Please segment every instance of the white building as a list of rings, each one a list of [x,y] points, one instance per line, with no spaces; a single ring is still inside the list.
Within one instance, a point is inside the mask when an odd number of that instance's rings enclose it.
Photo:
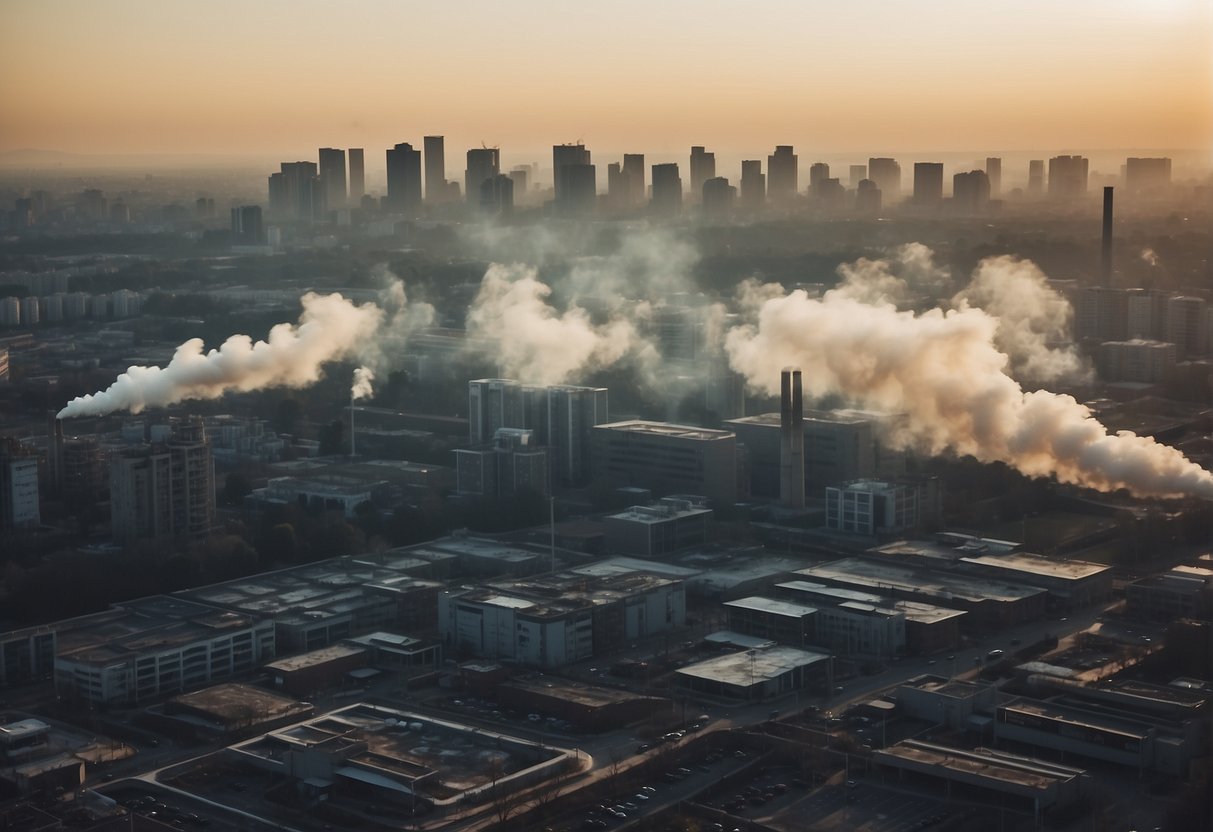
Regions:
[[[444,593],[439,596],[439,627],[444,643],[454,652],[516,661],[521,664],[543,667],[557,667],[593,656],[593,633],[592,608],[587,605],[569,606],[556,601],[546,604],[525,598],[509,596],[492,589],[480,589]]]
[[[0,530],[35,529],[40,525],[38,478],[38,463],[36,457],[7,456],[0,452]]]
[[[872,536],[879,533],[901,531],[915,527],[919,518],[917,489],[908,485],[870,480],[860,480],[841,487],[826,487],[826,522],[827,527],[834,530]]]

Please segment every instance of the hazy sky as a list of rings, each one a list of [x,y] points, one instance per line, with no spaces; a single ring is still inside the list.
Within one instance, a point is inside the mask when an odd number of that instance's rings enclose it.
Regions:
[[[83,152],[268,154],[312,158],[317,146],[365,146],[370,160],[396,141],[415,141],[430,132],[448,136],[448,167],[462,148],[485,142],[513,152],[538,151],[557,142],[582,139],[593,148],[683,153],[694,142],[726,152],[766,152],[775,143],[793,143],[800,152],[1129,148],[1210,148],[1213,131],[1213,1],[1204,0],[655,0],[491,2],[487,0],[348,0],[342,3],[303,0],[0,0],[0,150],[36,148]]]

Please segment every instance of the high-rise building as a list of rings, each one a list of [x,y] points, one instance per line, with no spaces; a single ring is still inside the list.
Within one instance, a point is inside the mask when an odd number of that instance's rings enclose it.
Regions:
[[[762,209],[765,204],[766,196],[766,181],[763,173],[761,160],[743,160],[740,186],[740,199],[745,210],[749,212],[756,212]]]
[[[689,189],[693,196],[697,198],[702,194],[703,186],[706,181],[716,176],[715,153],[707,152],[704,146],[692,146],[690,154],[689,175]]]
[[[1030,160],[1029,164],[1028,183],[1028,194],[1038,196],[1044,192],[1045,180],[1045,173],[1044,160]]]
[[[852,164],[849,168],[848,188],[853,191],[858,189],[860,182],[868,178],[867,166],[862,164],[858,165]]]
[[[616,211],[625,209],[628,205],[630,195],[628,183],[623,174],[621,163],[609,163],[607,171],[607,191],[609,208]]]
[[[652,191],[651,210],[655,215],[667,217],[677,216],[681,212],[682,196],[682,184],[677,163],[665,163],[652,165]]]
[[[351,148],[347,150],[349,169],[349,200],[351,205],[357,207],[365,193],[364,149],[360,148]]]
[[[987,172],[980,170],[974,170],[969,172],[955,173],[953,179],[953,208],[960,212],[972,214],[984,211],[988,206],[992,187]]]
[[[593,213],[597,198],[596,171],[592,164],[590,151],[580,144],[567,144],[553,146],[554,198],[554,210],[560,216],[584,216]]]
[[[892,204],[900,197],[901,189],[901,169],[899,164],[895,159],[884,157],[869,158],[868,167],[868,178],[872,180],[881,193],[883,201],[887,204]]]
[[[862,179],[858,184],[856,191],[856,212],[868,216],[880,215],[882,205],[882,193],[873,180],[869,179]]]
[[[263,225],[261,208],[258,204],[231,208],[231,224],[232,244],[239,246],[252,246],[263,245],[266,239]]]
[[[628,207],[636,207],[644,204],[646,199],[646,192],[645,159],[644,154],[624,154],[621,172],[628,187],[628,194],[627,203]]]
[[[472,204],[476,204],[480,199],[482,183],[499,175],[500,171],[499,152],[498,148],[477,148],[468,150],[466,156],[467,164],[465,175],[464,193],[467,201]]]
[[[169,537],[180,539],[198,539],[208,535],[214,521],[214,471],[212,453],[201,420],[184,420],[174,423],[166,441],[122,452],[113,458],[110,473],[112,527],[115,539],[122,542]]]
[[[1166,341],[1175,345],[1177,350],[1177,357],[1182,360],[1202,357],[1205,353],[1207,344],[1206,317],[1205,313],[1206,303],[1203,298],[1188,296],[1176,296],[1168,299],[1166,317]]]
[[[0,533],[36,530],[40,524],[38,465],[37,454],[14,438],[5,437],[0,440]]]
[[[332,148],[320,148],[319,153],[319,175],[325,196],[326,205],[328,210],[336,210],[345,206],[347,198],[346,155],[345,150]]]
[[[930,162],[915,162],[914,169],[913,201],[920,206],[936,206],[942,201],[943,193],[943,164]]]
[[[552,449],[554,480],[562,485],[582,485],[589,479],[591,468],[591,435],[593,427],[608,422],[608,389],[573,386],[556,386],[548,389],[548,443]]]
[[[793,201],[798,191],[798,158],[792,146],[777,146],[774,153],[767,158],[768,179],[767,192],[772,204],[787,205]]]
[[[524,202],[529,191],[530,183],[530,166],[516,166],[510,170],[509,176],[513,184],[513,192],[517,200]]]
[[[985,172],[988,178],[990,189],[990,199],[996,199],[1000,198],[1001,192],[1001,184],[1002,162],[1001,158],[997,157],[987,157],[985,161]]]
[[[728,180],[723,177],[714,177],[705,181],[702,190],[702,209],[704,217],[716,220],[725,220],[731,215],[737,196],[737,188],[729,184]]]
[[[830,178],[830,168],[828,164],[823,162],[816,162],[811,165],[809,171],[809,188],[810,194],[816,195],[820,190],[824,182]]]
[[[1125,183],[1126,189],[1132,192],[1162,188],[1171,184],[1171,159],[1166,157],[1156,158],[1147,158],[1131,157],[1126,160],[1125,173]]]
[[[424,200],[428,203],[440,203],[448,200],[450,193],[445,176],[444,136],[424,136],[423,141],[425,181],[424,182]]]
[[[483,213],[495,215],[507,214],[513,210],[514,202],[514,182],[510,176],[503,174],[497,174],[482,181],[479,186],[479,208]]]
[[[386,206],[393,212],[417,215],[420,211],[422,203],[422,154],[407,143],[401,143],[386,152],[387,180],[387,191]]]
[[[1048,192],[1051,198],[1070,199],[1080,197],[1086,194],[1088,186],[1088,160],[1084,157],[1073,155],[1063,155],[1050,158],[1048,173]]]
[[[309,222],[323,217],[326,212],[326,203],[315,163],[304,161],[281,163],[280,172],[273,174],[269,177],[269,206],[271,215],[279,219]]]

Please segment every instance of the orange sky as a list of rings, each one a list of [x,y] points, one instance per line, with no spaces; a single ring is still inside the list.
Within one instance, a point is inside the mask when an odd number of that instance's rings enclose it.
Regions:
[[[406,2],[281,0],[4,0],[0,7],[0,149],[37,148],[78,152],[259,154],[311,158],[317,146],[365,146],[369,153],[434,132],[448,136],[448,162],[457,149],[485,142],[502,146],[504,155],[536,153],[556,142],[582,139],[596,150],[674,152],[700,142],[726,153],[765,153],[775,143],[793,143],[802,154],[881,151],[1130,148],[1207,150],[1213,143],[1213,6],[1209,0],[851,0],[844,4],[815,0],[567,2],[460,0]]]

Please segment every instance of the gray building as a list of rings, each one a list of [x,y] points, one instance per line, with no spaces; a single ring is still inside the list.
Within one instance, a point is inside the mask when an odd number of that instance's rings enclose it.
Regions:
[[[736,438],[732,432],[658,422],[635,420],[599,425],[593,429],[593,475],[616,487],[635,486],[647,488],[659,495],[677,492],[698,494],[720,502],[731,503],[736,500],[737,490]]]

